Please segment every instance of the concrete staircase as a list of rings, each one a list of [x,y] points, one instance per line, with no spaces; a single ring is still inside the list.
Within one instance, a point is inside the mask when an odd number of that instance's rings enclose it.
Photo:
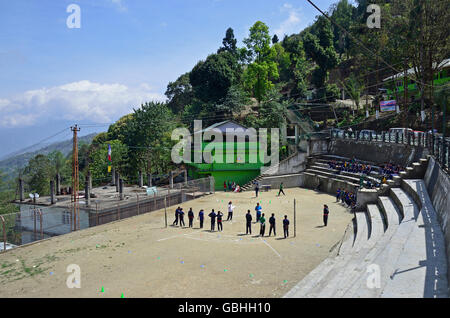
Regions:
[[[390,188],[388,195],[378,197],[377,204],[367,204],[367,211],[355,213],[355,218],[348,228],[338,248],[325,260],[284,296],[285,298],[314,297],[324,298],[333,297],[369,298],[382,297],[428,298],[448,297],[447,267],[444,238],[423,180],[419,179],[401,180],[400,186]]]

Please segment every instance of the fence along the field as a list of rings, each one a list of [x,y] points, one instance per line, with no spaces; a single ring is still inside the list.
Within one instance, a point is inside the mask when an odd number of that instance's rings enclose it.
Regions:
[[[209,194],[214,191],[214,181],[213,177],[206,178],[176,183],[173,188],[165,187],[153,195],[137,194],[135,197],[131,196],[126,202],[121,201],[114,207],[107,209],[102,209],[101,205],[93,202],[90,209],[86,209],[80,203],[79,229],[83,229],[158,210],[192,200],[201,196]],[[9,243],[15,245],[21,245],[34,242],[54,236],[66,234],[73,230],[73,220],[70,208],[46,206],[21,205],[21,212],[4,215],[0,216],[0,252],[9,248]]]

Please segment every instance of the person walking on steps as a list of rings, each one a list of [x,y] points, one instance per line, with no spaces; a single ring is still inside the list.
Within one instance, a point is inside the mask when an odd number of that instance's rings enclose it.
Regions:
[[[280,193],[283,193],[284,196],[285,194],[283,190],[283,182],[281,182],[279,189],[278,197],[279,195],[280,197]]]
[[[284,218],[283,222],[284,238],[287,238],[289,235],[289,220],[287,219],[287,215],[285,215]]]
[[[251,236],[251,226],[252,218],[250,210],[249,209],[246,215],[246,234],[250,234]]]
[[[212,209],[212,212],[208,215],[211,219],[211,232],[213,232],[215,228],[215,222],[217,215],[214,211],[214,209]]]
[[[323,220],[325,228],[327,226],[329,211],[329,209],[327,205],[324,205],[323,214]]]
[[[276,235],[275,220],[274,213],[272,213],[271,217],[269,219],[270,228],[269,231],[269,238],[271,235],[273,229],[274,235],[275,237]]]

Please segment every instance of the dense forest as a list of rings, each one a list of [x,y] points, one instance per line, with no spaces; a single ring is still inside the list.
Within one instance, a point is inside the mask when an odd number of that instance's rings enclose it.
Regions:
[[[436,98],[432,81],[442,60],[450,57],[449,27],[450,1],[401,0],[396,1],[380,0],[375,1],[357,0],[354,5],[347,0],[340,0],[327,10],[326,16],[319,14],[310,26],[296,34],[286,35],[281,39],[271,33],[268,26],[262,21],[254,22],[240,48],[232,27],[225,30],[222,44],[204,60],[199,61],[192,69],[167,85],[166,102],[147,102],[109,127],[108,131],[97,135],[90,144],[81,144],[80,149],[80,185],[84,184],[85,175],[90,171],[94,185],[106,183],[111,179],[107,171],[108,143],[112,148],[113,165],[127,181],[136,180],[138,171],[163,174],[174,167],[169,156],[174,143],[171,139],[171,131],[177,127],[191,128],[194,119],[203,119],[203,127],[227,119],[232,119],[248,127],[260,128],[281,127],[288,123],[287,114],[289,108],[304,103],[331,103],[340,98],[343,91],[357,106],[357,110],[340,119],[317,123],[316,128],[321,129],[330,125],[356,124],[365,120],[365,111],[374,111],[370,104],[360,107],[363,94],[375,96],[372,105],[376,105],[382,97],[383,78],[416,67],[416,72],[412,75],[421,93],[417,101],[400,104],[404,114],[416,114],[420,110],[440,110],[443,103]],[[62,175],[63,183],[70,185],[71,171],[71,153],[66,156],[56,152],[46,155],[36,155],[20,173],[29,186],[28,190],[48,195],[48,182],[57,172]],[[381,28],[369,28],[367,22],[372,13],[367,11],[368,5],[375,3],[381,7]]]

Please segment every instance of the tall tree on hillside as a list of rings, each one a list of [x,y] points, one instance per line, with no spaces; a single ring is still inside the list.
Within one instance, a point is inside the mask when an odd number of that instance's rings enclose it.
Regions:
[[[346,30],[350,30],[353,23],[353,12],[355,11],[355,7],[347,0],[341,0],[332,6],[332,10],[331,19]],[[349,57],[349,50],[351,41],[347,34],[334,25],[332,25],[332,28],[334,36],[334,45],[335,49],[339,54],[339,58],[342,58],[342,54],[346,53],[348,59]]]
[[[333,34],[330,22],[323,17],[319,17],[312,32],[316,33],[314,34],[309,32],[304,35],[303,42],[307,57],[311,58],[317,65],[312,74],[312,84],[316,87],[318,91],[315,97],[320,99],[327,100],[334,98],[334,96],[330,96],[328,87],[326,83],[328,79],[328,72],[338,65],[338,57],[334,48],[333,41]],[[332,95],[335,95],[334,91]]]
[[[237,54],[237,40],[235,39],[234,32],[234,31],[231,27],[226,30],[226,34],[224,39],[223,40],[222,45],[223,43],[223,47],[219,48],[217,53],[220,53],[226,51],[232,53],[233,55]]]
[[[170,138],[172,130],[177,126],[172,112],[165,103],[155,102],[149,102],[144,104],[139,108],[134,110],[133,119],[128,123],[123,142],[128,148],[128,157],[129,165],[127,168],[127,174],[134,178],[139,170],[150,172],[163,172],[160,167],[166,167],[168,162],[170,162],[171,144]]]
[[[179,114],[183,111],[185,107],[191,103],[194,97],[192,86],[190,82],[190,74],[189,72],[182,75],[174,82],[169,82],[167,89],[165,93],[168,99],[168,106],[175,114]]]
[[[230,87],[239,81],[240,75],[240,67],[238,63],[237,57],[227,51],[225,51],[218,54],[212,54],[208,56],[206,60],[198,63],[192,70],[189,77],[196,98],[205,103],[216,103],[226,96]]]
[[[299,35],[293,35],[291,36],[286,36],[283,40],[282,44],[286,51],[289,55],[290,59],[290,73],[288,77],[292,79],[293,83],[293,89],[291,90],[291,94],[298,98],[305,98],[307,93],[308,85],[307,77],[310,71],[310,67],[307,61],[305,52],[301,38]]]
[[[271,40],[269,33],[269,28],[262,21],[257,21],[250,29],[250,33],[248,38],[244,39],[244,42],[252,59],[252,63],[248,65],[244,75],[244,84],[247,89],[251,91],[259,104],[265,95],[273,86],[272,80],[277,80],[279,77],[276,61],[276,52],[274,48],[270,46]]]
[[[32,158],[29,162],[27,166],[25,167],[24,172],[25,181],[29,186],[31,191],[36,192],[41,195],[48,195],[50,191],[49,190],[49,183],[52,178],[52,166],[51,162],[47,156],[39,154]]]

